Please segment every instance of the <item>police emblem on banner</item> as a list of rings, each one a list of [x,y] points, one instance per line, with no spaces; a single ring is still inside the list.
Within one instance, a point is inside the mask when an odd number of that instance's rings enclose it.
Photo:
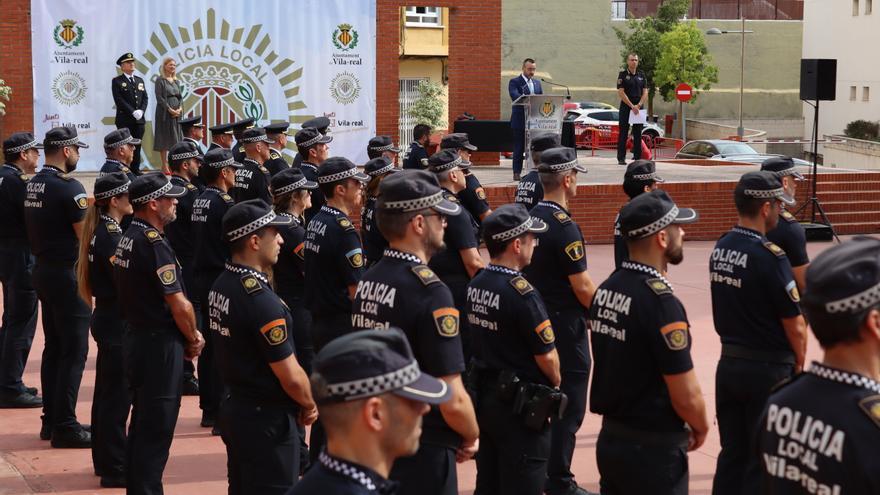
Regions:
[[[284,319],[277,319],[266,324],[261,327],[260,331],[269,344],[273,346],[281,344],[287,340],[287,336],[286,323]]]
[[[80,74],[68,70],[59,74],[53,79],[51,89],[54,99],[58,102],[66,106],[72,106],[81,102],[85,97],[88,89],[86,85],[85,80]]]
[[[76,25],[77,21],[70,19],[61,20],[53,31],[53,37],[56,44],[60,47],[66,49],[70,49],[79,45],[82,43],[84,36],[84,31],[82,27]]]
[[[352,73],[346,72],[335,75],[329,86],[330,95],[334,100],[341,104],[346,105],[352,103],[357,100],[361,90],[361,86],[359,81]]]
[[[444,337],[456,337],[459,333],[459,313],[457,309],[453,308],[441,308],[436,310],[432,313],[438,333]]]
[[[349,24],[344,23],[338,25],[337,28],[333,33],[333,43],[336,48],[342,51],[348,51],[356,47],[358,42],[358,32]]]

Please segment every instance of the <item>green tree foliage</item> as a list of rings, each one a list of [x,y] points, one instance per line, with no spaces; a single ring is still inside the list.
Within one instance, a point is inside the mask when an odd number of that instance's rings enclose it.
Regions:
[[[443,129],[447,127],[447,123],[442,118],[445,108],[444,102],[442,98],[444,94],[444,89],[440,84],[429,80],[422,80],[419,84],[417,88],[419,95],[408,111],[408,115],[416,120],[416,124],[425,124],[429,126],[433,129]]]
[[[876,141],[880,140],[880,123],[874,121],[856,120],[847,124],[844,133],[847,137],[864,140],[871,140]]]
[[[685,82],[691,85],[696,90],[691,102],[695,101],[700,91],[710,89],[712,83],[718,83],[718,67],[713,65],[711,56],[708,52],[702,32],[697,27],[694,21],[680,23],[668,32],[663,34],[660,39],[661,53],[655,70],[654,81],[665,101],[671,101],[675,99],[675,88],[678,83]]]
[[[649,114],[653,114],[653,99],[656,93],[656,87],[654,79],[657,62],[660,56],[661,36],[674,28],[687,12],[690,7],[691,0],[667,0],[658,9],[657,16],[640,19],[629,18],[626,22],[626,29],[613,28],[623,47],[621,51],[622,63],[622,68],[626,69],[626,59],[629,53],[635,53],[639,55],[639,68],[646,76],[649,91],[648,110]]]

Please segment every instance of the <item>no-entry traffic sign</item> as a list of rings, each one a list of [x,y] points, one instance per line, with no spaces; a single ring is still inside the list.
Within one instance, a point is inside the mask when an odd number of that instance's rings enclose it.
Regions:
[[[683,102],[687,102],[691,100],[693,96],[693,88],[686,83],[681,83],[676,86],[676,96],[677,100]]]

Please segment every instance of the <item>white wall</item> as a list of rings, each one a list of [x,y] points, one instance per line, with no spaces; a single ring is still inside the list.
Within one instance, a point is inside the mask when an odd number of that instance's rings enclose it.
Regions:
[[[820,113],[819,136],[826,134],[841,134],[847,123],[857,119],[880,120],[880,60],[877,54],[877,48],[880,44],[880,0],[873,0],[873,13],[866,15],[865,10],[869,0],[858,0],[858,16],[853,16],[853,0],[804,0],[803,41],[803,58],[829,58],[838,60],[837,69],[836,101],[820,101]],[[804,127],[804,137],[811,137],[813,122],[813,107],[803,103]],[[863,87],[869,87],[870,99],[867,103],[862,101]],[[857,86],[856,101],[850,101],[850,86]]]

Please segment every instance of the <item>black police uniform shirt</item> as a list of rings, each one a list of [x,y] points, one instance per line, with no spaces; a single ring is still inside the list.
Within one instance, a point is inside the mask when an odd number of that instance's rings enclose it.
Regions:
[[[146,111],[149,99],[144,80],[138,76],[133,74],[129,76],[125,74],[121,74],[112,79],[111,84],[111,90],[116,108],[115,124],[117,128],[140,123],[144,124],[146,115],[142,115],[141,118],[136,120],[132,114],[136,110]]]
[[[532,170],[522,177],[520,181],[517,185],[515,197],[515,203],[519,203],[525,205],[530,211],[539,201],[543,200],[544,193],[539,174],[536,170]]]
[[[305,294],[306,307],[312,311],[313,316],[318,317],[351,313],[351,301],[349,297],[348,286],[357,284],[363,274],[365,263],[360,238],[353,224],[343,212],[324,204],[316,215],[308,222],[305,241],[305,271],[307,283]]]
[[[641,99],[642,94],[647,85],[647,81],[643,72],[637,69],[635,74],[630,73],[627,68],[619,72],[617,82],[617,89],[623,88],[626,95],[632,104],[637,104]],[[621,100],[621,107],[629,108]]]
[[[463,317],[467,320],[477,342],[476,347],[480,349],[480,358],[490,369],[514,371],[521,381],[552,386],[537,364],[533,356],[546,354],[554,349],[555,336],[546,309],[539,293],[518,271],[491,264],[471,281],[467,289],[467,301]]]
[[[759,425],[758,444],[762,474],[762,493],[783,494],[880,494],[880,458],[877,454],[880,443],[880,384],[870,378],[830,367],[814,362],[811,367],[774,391],[770,397]]]
[[[367,328],[386,329],[393,326],[401,329],[406,335],[421,370],[433,376],[444,376],[462,373],[465,369],[461,338],[459,331],[459,312],[455,307],[450,290],[429,267],[424,265],[418,257],[392,249],[387,249],[381,259],[366,272],[358,284],[354,299],[351,305],[352,328]],[[460,441],[458,435],[449,428],[436,408],[432,409],[424,419],[424,429],[431,432],[422,440],[437,443],[433,434],[450,440],[446,446],[459,447],[454,441]]]
[[[294,354],[294,343],[291,335],[292,321],[288,308],[272,290],[266,274],[238,264],[228,263],[215,281],[208,295],[211,341],[217,344],[218,368],[224,383],[229,389],[232,397],[248,399],[263,403],[295,406],[294,402],[287,394],[268,364],[281,361]]]
[[[404,169],[414,169],[423,170],[427,168],[428,164],[428,154],[425,148],[420,144],[416,142],[412,142],[407,155],[404,161],[403,166]]]
[[[24,202],[26,198],[28,178],[16,165],[7,163],[0,167],[0,219],[0,243],[16,240],[25,240],[27,236],[24,214]]]
[[[83,220],[88,204],[86,193],[81,183],[68,174],[53,166],[46,165],[26,184],[26,196],[24,202],[24,215],[32,254],[39,260],[72,267],[77,260],[78,252],[78,239],[72,225]]]
[[[465,172],[466,188],[459,192],[457,196],[460,201],[462,206],[469,211],[478,226],[481,222],[479,217],[490,209],[488,202],[486,198],[486,194],[480,182],[476,176],[468,171]]]
[[[315,215],[326,202],[324,195],[320,188],[311,190],[311,200],[312,206],[304,212],[304,216],[307,222]],[[300,168],[303,175],[308,181],[317,182],[318,170],[316,165],[306,162],[302,162]]]
[[[192,262],[195,251],[195,233],[192,219],[193,205],[200,195],[198,188],[187,179],[173,174],[169,181],[176,186],[183,187],[186,191],[185,195],[177,198],[176,219],[164,227],[165,235],[182,264],[186,266]],[[191,286],[188,290],[194,290]]]
[[[136,177],[128,166],[119,161],[108,158],[102,166],[99,172],[99,178],[112,173],[119,172],[124,173],[131,182]]]
[[[673,292],[673,288],[656,269],[626,260],[608,279],[599,286],[589,312],[591,346],[593,355],[593,379],[591,388],[590,407],[592,412],[623,422],[643,431],[679,432],[684,430],[684,422],[674,411],[663,375],[676,375],[693,369],[689,324],[684,307]]]
[[[804,228],[791,213],[786,210],[782,210],[779,216],[778,226],[766,234],[767,239],[782,248],[789,260],[792,267],[797,267],[805,265],[810,262],[809,256],[806,249],[806,240]]]
[[[548,231],[536,235],[537,242],[530,265],[523,269],[527,280],[536,287],[543,297],[549,311],[553,312],[582,307],[574,293],[568,277],[588,270],[583,236],[578,226],[571,218],[569,213],[557,203],[548,201],[540,201],[530,212],[531,216],[539,218],[548,224]]]
[[[290,167],[286,160],[283,157],[281,153],[274,149],[270,149],[270,158],[264,163],[264,167],[269,170],[270,176],[273,176],[282,171]]]
[[[468,210],[463,208],[460,214],[447,217],[447,226],[444,233],[445,248],[436,253],[429,262],[429,266],[442,280],[450,280],[454,278],[462,280],[469,280],[470,278],[462,259],[459,251],[464,249],[477,248],[479,245],[477,225]],[[449,201],[458,203],[459,199],[447,189],[443,189],[443,197]]]
[[[239,163],[243,163],[246,158],[246,152],[244,146],[237,141],[233,145],[231,149],[233,153],[233,157],[235,161]]]
[[[291,491],[291,495],[311,495],[319,493],[338,495],[392,495],[396,492],[398,483],[384,478],[373,470],[358,464],[331,455],[323,450],[318,457],[318,462],[312,465],[306,473]]]
[[[388,247],[388,243],[379,230],[376,219],[376,209],[377,197],[367,197],[364,203],[361,216],[361,235],[363,242],[363,247],[366,260],[371,264],[377,262],[382,256],[383,251]]]
[[[96,299],[113,300],[117,299],[117,292],[114,284],[113,273],[113,263],[116,255],[116,251],[123,234],[120,224],[112,217],[102,214],[96,225],[94,233],[91,239],[88,252],[89,272],[89,279],[93,295]]]
[[[204,192],[194,201],[191,218],[195,234],[194,268],[197,273],[216,273],[222,270],[229,255],[229,248],[223,233],[222,220],[225,213],[233,206],[234,202],[230,195],[212,186],[208,186]]]
[[[243,162],[244,166],[235,170],[235,185],[231,192],[231,195],[237,203],[254,199],[261,199],[268,205],[272,205],[272,196],[269,187],[271,177],[269,171],[264,166],[253,160],[246,158]]]
[[[615,268],[619,268],[623,262],[629,259],[628,247],[625,239],[622,233],[620,225],[620,214],[618,213],[614,221],[613,238],[614,236],[614,254]]]
[[[781,351],[792,351],[780,319],[799,316],[799,296],[790,265],[784,251],[756,231],[736,226],[731,231],[722,236],[716,244],[710,256],[710,281],[714,326],[723,344],[734,344],[760,350]]]
[[[124,318],[135,331],[163,331],[180,335],[170,309],[165,300],[165,296],[184,292],[182,273],[173,250],[167,240],[159,231],[136,217],[121,238],[117,247],[114,260],[114,276],[119,302]]]
[[[304,242],[306,233],[302,218],[282,212],[278,215],[290,217],[294,221],[289,225],[284,225],[276,227],[284,242],[281,247],[278,259],[273,270],[274,281],[277,294],[287,301],[291,297],[299,299],[304,298],[305,286],[305,246]]]

